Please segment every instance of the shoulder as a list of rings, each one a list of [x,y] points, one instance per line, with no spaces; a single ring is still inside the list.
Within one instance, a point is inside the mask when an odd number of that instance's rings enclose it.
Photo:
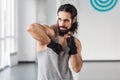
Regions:
[[[45,28],[46,29],[49,31],[53,31],[57,30],[57,24],[55,24],[50,26],[48,25],[43,25]]]
[[[79,48],[81,50],[82,47],[81,42],[77,37],[74,37],[74,40],[77,48]]]
[[[45,30],[47,35],[52,39],[56,39],[55,38],[57,31],[57,26],[55,25],[50,26],[46,25],[44,25]]]

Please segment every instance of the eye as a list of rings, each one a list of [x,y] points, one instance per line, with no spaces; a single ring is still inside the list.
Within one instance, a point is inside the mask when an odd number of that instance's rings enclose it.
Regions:
[[[61,18],[58,18],[59,21],[61,21]]]
[[[71,20],[66,19],[63,21],[68,22]]]

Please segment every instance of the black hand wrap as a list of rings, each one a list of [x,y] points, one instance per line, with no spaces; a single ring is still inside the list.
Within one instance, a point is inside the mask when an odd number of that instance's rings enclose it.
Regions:
[[[59,54],[62,50],[62,46],[58,43],[55,42],[51,40],[51,42],[46,46],[50,48],[55,52],[57,53],[55,54]]]
[[[71,36],[67,39],[67,44],[70,49],[69,54],[69,55],[73,55],[77,54],[77,48],[75,43],[74,38],[75,37]]]

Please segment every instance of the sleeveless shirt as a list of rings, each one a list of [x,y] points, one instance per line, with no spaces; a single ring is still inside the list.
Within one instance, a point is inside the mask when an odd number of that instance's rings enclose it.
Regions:
[[[38,73],[37,77],[38,75],[38,80],[73,80],[72,74],[70,69],[69,66],[69,53],[68,55],[69,49],[67,45],[60,53],[59,55],[54,52],[51,48],[47,48],[46,50],[42,51],[38,51],[37,55],[38,65]],[[58,42],[58,39],[57,36],[55,41]]]

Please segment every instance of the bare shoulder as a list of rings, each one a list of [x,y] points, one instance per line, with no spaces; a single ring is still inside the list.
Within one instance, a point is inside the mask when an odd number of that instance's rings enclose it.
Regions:
[[[75,42],[76,46],[79,50],[80,52],[82,48],[81,42],[77,37],[74,37]]]
[[[45,29],[45,30],[47,33],[48,34],[54,34],[54,31],[52,27],[47,25],[43,25]]]
[[[55,37],[55,32],[53,28],[53,26],[44,25],[45,30],[47,35],[52,39],[56,38]]]

